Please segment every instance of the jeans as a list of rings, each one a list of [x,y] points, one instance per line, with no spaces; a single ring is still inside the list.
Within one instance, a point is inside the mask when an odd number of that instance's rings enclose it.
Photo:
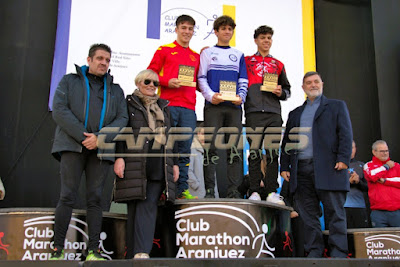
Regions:
[[[197,119],[196,116],[195,111],[183,107],[179,107],[171,106],[170,111],[173,123],[172,124],[173,127],[189,127],[193,130],[189,133],[184,133],[191,136],[186,140],[182,141],[178,141],[178,152],[181,154],[185,154],[190,155],[191,151],[191,146],[193,138],[193,132],[196,127],[196,123]],[[176,194],[178,197],[181,193],[189,188],[187,181],[188,179],[188,172],[190,160],[190,156],[180,156],[178,161],[179,169],[179,178],[177,182],[177,190]]]
[[[377,210],[372,210],[371,213],[371,219],[373,227],[400,227],[400,210],[393,211]]]
[[[89,239],[88,250],[96,250],[99,244],[99,240],[102,224],[102,209],[101,205],[102,195],[105,179],[108,173],[110,166],[110,162],[99,160],[97,156],[97,150],[88,150],[84,148],[82,153],[70,152],[63,152],[61,158],[60,164],[61,184],[61,189],[60,198],[56,208],[55,217],[55,230],[54,247],[60,249],[64,248],[64,242],[71,218],[74,204],[76,200],[83,171],[85,171],[86,181],[86,191],[87,213],[86,219],[88,225]]]

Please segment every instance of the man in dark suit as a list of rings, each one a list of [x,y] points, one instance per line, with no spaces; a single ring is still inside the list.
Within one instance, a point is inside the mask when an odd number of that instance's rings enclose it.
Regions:
[[[309,72],[304,75],[302,87],[308,98],[303,105],[290,112],[282,144],[281,155],[281,175],[285,180],[290,182],[290,190],[294,195],[298,208],[299,213],[304,223],[305,250],[309,257],[322,257],[324,246],[323,237],[319,220],[320,214],[319,202],[321,201],[324,207],[324,214],[328,223],[330,232],[328,241],[331,257],[347,257],[347,245],[346,216],[344,206],[347,191],[349,191],[349,175],[347,169],[349,165],[352,151],[352,127],[347,107],[344,101],[329,99],[322,95],[323,89],[323,82],[318,72]],[[296,140],[304,140],[305,134],[308,138],[308,142],[301,142],[294,144]],[[293,129],[295,127],[300,127],[300,131]]]

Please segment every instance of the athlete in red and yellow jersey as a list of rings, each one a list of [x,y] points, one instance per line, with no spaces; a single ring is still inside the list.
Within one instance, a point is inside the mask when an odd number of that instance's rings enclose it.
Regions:
[[[188,188],[188,173],[193,132],[196,126],[196,116],[195,112],[197,75],[199,66],[199,55],[189,48],[189,43],[193,35],[194,31],[195,22],[193,18],[187,15],[182,15],[177,18],[175,31],[177,35],[176,41],[167,45],[160,46],[156,52],[148,68],[158,73],[161,86],[160,91],[160,97],[170,101],[169,105],[174,127],[190,127],[193,131],[187,135],[191,137],[186,140],[178,142],[178,149],[180,154],[187,154],[179,157],[179,178],[177,181],[177,198],[184,198],[188,199],[195,198],[190,195]]]
[[[199,64],[199,55],[188,47],[184,42],[180,42],[179,38],[171,44],[160,46],[156,52],[148,68],[153,70],[158,73],[161,86],[161,92],[160,97],[169,100],[170,102],[169,106],[173,106],[184,107],[195,111],[196,97],[196,87],[181,85],[181,81],[178,80],[179,70],[181,65],[189,66],[194,68],[194,76],[192,82],[197,82],[197,75]],[[180,27],[185,26],[180,23]]]

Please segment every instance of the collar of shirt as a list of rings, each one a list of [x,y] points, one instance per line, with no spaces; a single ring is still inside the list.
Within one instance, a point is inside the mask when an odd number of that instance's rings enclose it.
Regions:
[[[319,105],[321,101],[321,96],[323,95],[321,95],[317,96],[314,100],[315,101],[311,101],[307,96],[307,105],[310,105],[311,106],[316,104]]]
[[[94,81],[98,83],[103,83],[104,76],[100,77],[95,75],[88,72],[87,75],[88,79],[92,81]]]
[[[258,51],[254,54],[257,56],[262,56],[260,52]],[[271,56],[273,55],[269,54],[265,57],[273,57]]]

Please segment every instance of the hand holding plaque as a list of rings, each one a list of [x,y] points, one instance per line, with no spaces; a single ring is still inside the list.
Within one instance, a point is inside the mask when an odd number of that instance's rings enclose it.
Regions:
[[[276,89],[278,82],[278,76],[277,74],[265,73],[263,79],[263,84],[260,89],[262,91],[272,92]]]
[[[178,80],[180,81],[180,85],[183,86],[196,87],[196,82],[192,81],[194,80],[195,71],[195,67],[191,66],[184,65],[180,65],[179,67]]]
[[[221,95],[220,98],[226,101],[238,101],[239,99],[239,98],[236,94],[236,82],[232,81],[220,81],[220,83],[219,90]]]

